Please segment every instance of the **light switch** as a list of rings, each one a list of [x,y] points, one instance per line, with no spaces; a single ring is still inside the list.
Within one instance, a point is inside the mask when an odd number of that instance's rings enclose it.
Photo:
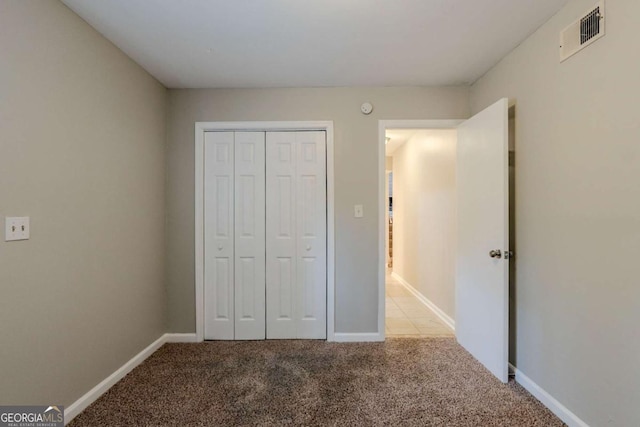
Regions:
[[[363,205],[354,205],[354,217],[358,218],[362,218],[364,216]]]
[[[5,241],[25,240],[29,239],[29,217],[5,217]]]

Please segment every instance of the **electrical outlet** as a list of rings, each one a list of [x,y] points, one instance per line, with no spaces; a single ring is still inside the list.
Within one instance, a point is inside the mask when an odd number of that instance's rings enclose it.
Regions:
[[[29,239],[30,232],[29,229],[29,217],[5,217],[5,241],[10,241],[25,240]]]
[[[362,218],[364,216],[363,205],[354,205],[354,217],[358,218]]]

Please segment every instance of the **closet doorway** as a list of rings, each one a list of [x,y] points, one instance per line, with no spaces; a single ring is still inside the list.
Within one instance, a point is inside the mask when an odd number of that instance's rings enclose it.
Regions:
[[[207,122],[196,124],[196,204],[196,334],[198,340],[315,339],[334,339],[333,135],[331,122]]]

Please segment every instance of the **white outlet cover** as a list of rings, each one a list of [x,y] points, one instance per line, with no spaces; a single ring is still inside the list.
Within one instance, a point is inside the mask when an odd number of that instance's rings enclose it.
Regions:
[[[30,234],[29,225],[29,217],[5,217],[5,241],[10,241],[25,240],[29,239]]]
[[[364,215],[363,209],[363,205],[354,205],[354,217],[358,218],[362,218]]]

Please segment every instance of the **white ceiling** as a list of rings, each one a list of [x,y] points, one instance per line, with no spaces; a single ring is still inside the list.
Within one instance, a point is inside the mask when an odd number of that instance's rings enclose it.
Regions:
[[[472,83],[562,7],[566,0],[195,0],[61,0],[69,7],[169,88],[360,86],[454,85]]]

